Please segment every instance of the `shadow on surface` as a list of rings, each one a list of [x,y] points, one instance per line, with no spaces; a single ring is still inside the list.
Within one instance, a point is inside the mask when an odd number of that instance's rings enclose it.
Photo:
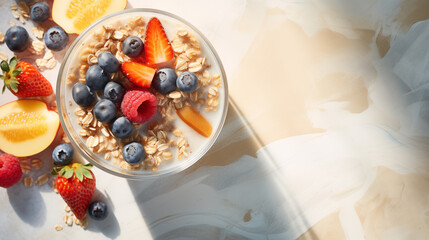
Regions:
[[[99,221],[95,220],[88,216],[88,222],[86,230],[96,232],[100,232],[106,237],[110,239],[115,239],[120,236],[121,231],[120,228],[119,223],[117,219],[114,214],[115,210],[112,202],[110,197],[107,192],[102,193],[97,188],[90,202],[97,201],[102,201],[106,203],[108,209],[108,213],[107,217],[103,220]]]
[[[276,167],[270,155],[264,151],[257,135],[231,99],[224,127],[217,141],[205,156],[192,166],[180,173],[151,181],[140,182],[128,180],[129,185],[139,206],[141,213],[151,232],[154,239],[265,239],[272,238],[289,239],[293,236],[298,237],[303,229],[294,229],[293,226],[309,226],[301,212],[276,173]],[[311,232],[307,232],[312,239],[319,239]]]
[[[24,222],[35,227],[42,226],[46,219],[46,211],[47,211],[45,203],[41,196],[40,190],[36,187],[27,188],[19,182],[17,184],[7,189],[7,193],[9,198],[10,205],[12,206],[16,213],[22,220]]]

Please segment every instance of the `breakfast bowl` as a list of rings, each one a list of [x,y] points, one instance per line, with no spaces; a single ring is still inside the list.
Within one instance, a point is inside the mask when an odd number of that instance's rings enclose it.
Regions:
[[[204,156],[214,143],[221,132],[226,117],[228,105],[228,89],[226,77],[220,58],[211,44],[203,34],[188,22],[180,17],[161,10],[140,8],[120,11],[100,19],[82,32],[69,48],[60,67],[56,89],[58,110],[62,127],[67,138],[82,159],[111,174],[129,179],[142,180],[178,173],[191,166]],[[125,94],[122,101],[114,102],[115,110],[112,119],[106,120],[101,117],[99,103],[111,100],[106,92],[106,85],[94,87],[88,79],[88,69],[102,67],[99,57],[102,52],[110,52],[119,62],[120,69],[116,72],[103,68],[108,73],[108,82],[116,82],[123,87]],[[178,85],[166,92],[155,86],[151,76],[160,79],[165,68],[172,68],[180,80],[192,76],[196,77],[196,85],[190,90]],[[164,62],[153,62],[153,53],[161,52],[152,48],[155,39],[158,41],[159,33],[155,34],[155,38],[151,38],[157,18],[163,27],[157,27],[156,32],[163,28],[174,56],[171,60]],[[123,43],[131,36],[142,39],[143,47],[142,53],[137,56],[129,56]],[[75,85],[86,87],[95,99],[87,105],[76,99]],[[113,123],[120,118],[127,118],[132,124],[133,132],[126,136],[118,136],[117,131],[124,125],[117,125],[113,129]],[[141,144],[144,150],[138,161],[130,160],[130,155],[135,154],[135,148],[127,148],[131,144]],[[136,69],[142,70],[140,76],[148,76],[152,82],[142,84],[135,80]],[[142,92],[157,100],[150,102],[146,98],[140,102],[135,99],[135,92]],[[133,113],[145,115],[150,120],[131,117]],[[150,109],[156,109],[153,116],[147,115]]]

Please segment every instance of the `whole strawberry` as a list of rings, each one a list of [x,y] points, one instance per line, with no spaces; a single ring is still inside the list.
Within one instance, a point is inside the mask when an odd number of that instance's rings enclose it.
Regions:
[[[17,157],[9,154],[3,154],[1,155],[0,156],[0,187],[6,188],[10,187],[15,184],[19,181],[22,175],[22,171]]]
[[[35,67],[28,63],[22,61],[18,62],[18,60],[15,55],[9,62],[3,60],[0,64],[3,74],[1,77],[5,82],[2,90],[3,93],[7,87],[16,97],[27,97],[48,96],[53,93],[53,89],[50,83]]]
[[[90,164],[83,165],[78,163],[74,163],[63,167],[54,167],[53,174],[58,174],[56,181],[56,188],[59,193],[70,208],[74,214],[78,219],[83,219],[85,215],[91,198],[95,190],[96,182],[94,175],[90,169],[93,166]]]

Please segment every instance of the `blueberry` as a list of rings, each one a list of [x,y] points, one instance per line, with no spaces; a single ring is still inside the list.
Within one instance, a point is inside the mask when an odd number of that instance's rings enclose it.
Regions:
[[[46,31],[43,38],[45,43],[46,47],[54,51],[59,51],[65,48],[68,43],[69,39],[68,35],[61,27],[57,26],[53,26]]]
[[[162,94],[167,94],[175,90],[176,89],[176,85],[177,75],[174,69],[170,68],[160,68],[156,73],[152,82],[152,85],[155,90]]]
[[[105,203],[101,201],[95,201],[91,203],[90,204],[88,207],[88,212],[89,216],[95,220],[102,220],[106,218],[108,214],[108,209],[106,203]]]
[[[103,123],[108,123],[112,121],[115,118],[117,111],[116,105],[111,101],[107,99],[102,99],[95,104],[93,111],[95,116],[97,120]]]
[[[98,65],[104,70],[108,73],[113,73],[117,72],[120,68],[120,64],[118,60],[116,58],[111,52],[105,51],[106,52],[102,52],[98,57]]]
[[[137,164],[141,162],[146,156],[146,153],[142,145],[143,144],[141,144],[137,142],[131,142],[124,146],[123,149],[122,154],[124,158],[124,160],[130,164]]]
[[[72,147],[68,144],[67,143],[63,143],[58,145],[54,148],[54,149],[52,153],[52,157],[54,161],[55,164],[62,165],[66,165],[70,163],[73,159],[74,152]]]
[[[108,99],[115,103],[120,103],[122,100],[125,93],[125,90],[123,86],[119,83],[111,81],[112,82],[108,82],[105,87],[103,93],[104,98]]]
[[[91,89],[96,90],[103,90],[105,86],[108,82],[110,78],[109,74],[105,71],[98,65],[92,65],[87,71],[85,78],[86,82],[86,83]]]
[[[178,76],[176,83],[177,87],[182,91],[186,93],[194,92],[198,85],[198,79],[196,75],[194,73],[190,72],[184,72]]]
[[[134,127],[131,121],[125,117],[123,116],[118,118],[112,123],[111,130],[114,136],[118,137],[119,138],[126,138],[130,136],[133,133]]]
[[[20,26],[11,26],[7,31],[5,35],[5,41],[8,48],[12,51],[17,52],[21,52],[27,49],[27,48],[29,44],[29,35],[26,29]]]
[[[123,43],[122,46],[123,51],[127,56],[132,57],[137,57],[142,53],[144,44],[143,45],[143,41],[138,37],[134,36],[129,36],[131,37],[126,38]]]
[[[31,8],[30,14],[30,18],[34,21],[38,22],[42,22],[46,21],[49,17],[50,11],[48,6],[46,2],[37,2],[39,3],[35,3]]]
[[[72,89],[72,96],[74,100],[76,103],[77,104],[82,107],[88,107],[91,105],[95,98],[93,93],[90,88],[86,85],[82,83],[79,82],[75,84]]]

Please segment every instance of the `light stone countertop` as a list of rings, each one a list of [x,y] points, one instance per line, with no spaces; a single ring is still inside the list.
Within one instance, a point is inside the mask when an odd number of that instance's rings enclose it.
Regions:
[[[141,7],[161,9],[183,17],[199,29],[215,47],[226,70],[230,92],[230,105],[224,129],[212,149],[193,166],[181,173],[152,181],[131,181],[110,175],[96,168],[97,186],[96,198],[106,199],[111,211],[108,218],[100,222],[89,220],[86,230],[75,225],[68,227],[63,224],[64,202],[48,185],[25,188],[21,182],[8,189],[0,189],[0,239],[281,239],[429,239],[429,11],[429,2],[422,0],[324,0],[318,1],[266,0],[190,0],[186,1],[158,0],[129,0],[126,8]],[[0,0],[0,11],[3,15],[0,30],[5,34],[10,20],[18,24],[9,10],[10,0]],[[50,148],[38,156],[45,162],[42,169],[29,173],[34,178],[50,170]],[[59,65],[43,73],[55,87]],[[17,99],[9,93],[0,96],[0,105]],[[18,57],[31,62],[35,58],[26,52]],[[12,56],[5,44],[0,44],[0,50]],[[53,227],[61,223],[65,229],[57,232]],[[61,62],[65,50],[54,55]],[[31,31],[32,23],[26,22],[25,27]]]

